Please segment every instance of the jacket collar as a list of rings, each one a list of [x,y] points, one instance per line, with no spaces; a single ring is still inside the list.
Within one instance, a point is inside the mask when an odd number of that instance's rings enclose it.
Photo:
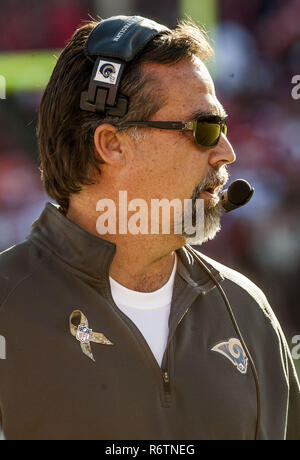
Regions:
[[[108,280],[109,270],[116,251],[116,245],[86,231],[77,225],[62,214],[56,206],[48,202],[44,210],[38,220],[34,222],[28,239],[39,245],[47,249],[54,255],[73,268],[88,276],[103,282],[104,286]],[[193,288],[197,289],[204,293],[212,288],[213,284],[208,275],[187,250],[184,246],[177,251],[179,257],[178,264],[178,272],[182,279]],[[211,265],[205,262],[210,269],[220,282],[223,278],[218,271]]]
[[[116,251],[116,245],[98,237],[86,231],[77,225],[60,212],[56,206],[48,202],[38,220],[33,223],[29,239],[36,243],[40,244],[64,262],[83,273],[94,278],[102,278],[102,275],[108,271]]]

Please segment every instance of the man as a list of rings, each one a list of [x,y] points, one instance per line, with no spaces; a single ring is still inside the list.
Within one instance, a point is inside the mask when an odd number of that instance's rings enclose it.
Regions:
[[[111,18],[101,25],[93,22],[78,29],[58,60],[42,100],[38,128],[42,175],[47,192],[58,203],[59,209],[49,202],[26,241],[1,254],[0,311],[0,333],[6,338],[7,356],[0,363],[0,406],[3,430],[8,439],[300,439],[300,410],[299,387],[289,351],[280,327],[262,292],[243,276],[192,250],[186,242],[202,243],[215,235],[219,228],[221,206],[217,195],[228,179],[226,167],[235,160],[235,154],[226,136],[225,111],[216,96],[213,83],[203,61],[212,56],[212,49],[196,26],[182,23],[173,31],[152,23],[156,33],[128,64],[122,76],[119,91],[130,103],[123,116],[107,116],[106,105],[102,112],[90,110],[85,98],[93,74],[97,84],[98,68],[105,78],[113,77],[117,65],[96,64],[86,51],[98,32],[102,34],[105,27],[117,27],[115,34],[105,35],[109,43],[141,33],[150,27],[146,19]],[[170,231],[140,232],[128,231],[130,211],[126,217],[119,191],[127,193],[127,199],[151,205],[153,200],[192,200],[192,219],[194,224],[197,198],[204,202],[204,232],[200,242],[188,231],[176,232],[180,221],[176,213],[170,219]],[[114,203],[117,219],[117,231],[99,233],[103,203]],[[194,122],[194,133],[188,129],[161,129],[145,124],[142,128],[137,122]],[[151,223],[151,214],[143,223]]]

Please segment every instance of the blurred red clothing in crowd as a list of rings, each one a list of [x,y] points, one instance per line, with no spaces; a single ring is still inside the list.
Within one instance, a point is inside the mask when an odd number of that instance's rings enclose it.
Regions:
[[[89,1],[83,2],[79,0],[49,0],[45,1],[35,0],[27,0],[22,2],[18,0],[1,0],[0,9],[0,28],[1,32],[0,45],[0,51],[12,51],[51,48],[62,48],[83,20],[88,19],[88,13]]]

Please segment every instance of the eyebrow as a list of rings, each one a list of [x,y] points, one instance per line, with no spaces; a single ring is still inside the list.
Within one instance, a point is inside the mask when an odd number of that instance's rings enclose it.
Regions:
[[[198,118],[203,117],[207,117],[216,116],[221,118],[225,118],[228,116],[224,108],[220,106],[220,110],[214,110],[209,112],[205,112],[198,110],[197,110],[193,112],[185,118],[188,121],[192,121]]]

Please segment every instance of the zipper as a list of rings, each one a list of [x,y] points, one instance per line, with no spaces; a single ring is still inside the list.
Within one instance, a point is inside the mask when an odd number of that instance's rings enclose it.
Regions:
[[[109,291],[109,298],[104,298],[108,303],[118,315],[121,321],[122,321],[128,326],[138,342],[143,344],[144,348],[146,348],[149,359],[156,372],[159,377],[161,398],[161,402],[163,407],[170,407],[172,398],[171,397],[171,388],[168,367],[168,356],[169,340],[167,343],[165,351],[162,362],[162,369],[159,365],[156,359],[153,354],[151,349],[146,340],[141,332],[132,320],[125,315],[117,306],[113,300],[111,295]]]
[[[164,388],[165,392],[170,394],[170,381],[168,372],[163,372],[163,374]]]
[[[171,407],[172,403],[172,397],[170,379],[169,374],[167,371],[163,371],[162,373],[163,383],[163,392],[162,405],[164,408],[168,408]]]
[[[125,315],[117,306],[114,301],[109,290],[108,293],[108,297],[106,299],[115,312],[116,312],[121,320],[122,321],[129,326],[135,337],[138,342],[142,342],[145,348],[147,349],[149,357],[155,370],[159,374],[161,383],[160,385],[162,389],[161,398],[161,402],[163,407],[167,408],[171,406],[172,402],[172,397],[170,377],[169,364],[169,352],[170,340],[167,341],[165,352],[163,356],[162,363],[162,367],[160,367],[153,354],[151,349],[146,340],[141,332],[132,320]],[[172,336],[174,335],[176,329],[189,309],[190,305],[184,312],[177,323],[176,327]]]
[[[167,408],[171,406],[172,402],[172,395],[170,378],[169,365],[170,360],[169,357],[170,335],[169,338],[167,342],[166,349],[163,357],[162,364],[163,394],[164,397],[162,402],[163,406]],[[183,313],[180,318],[172,335],[172,338],[175,334],[175,332],[178,326],[188,311],[190,307],[190,305]]]

